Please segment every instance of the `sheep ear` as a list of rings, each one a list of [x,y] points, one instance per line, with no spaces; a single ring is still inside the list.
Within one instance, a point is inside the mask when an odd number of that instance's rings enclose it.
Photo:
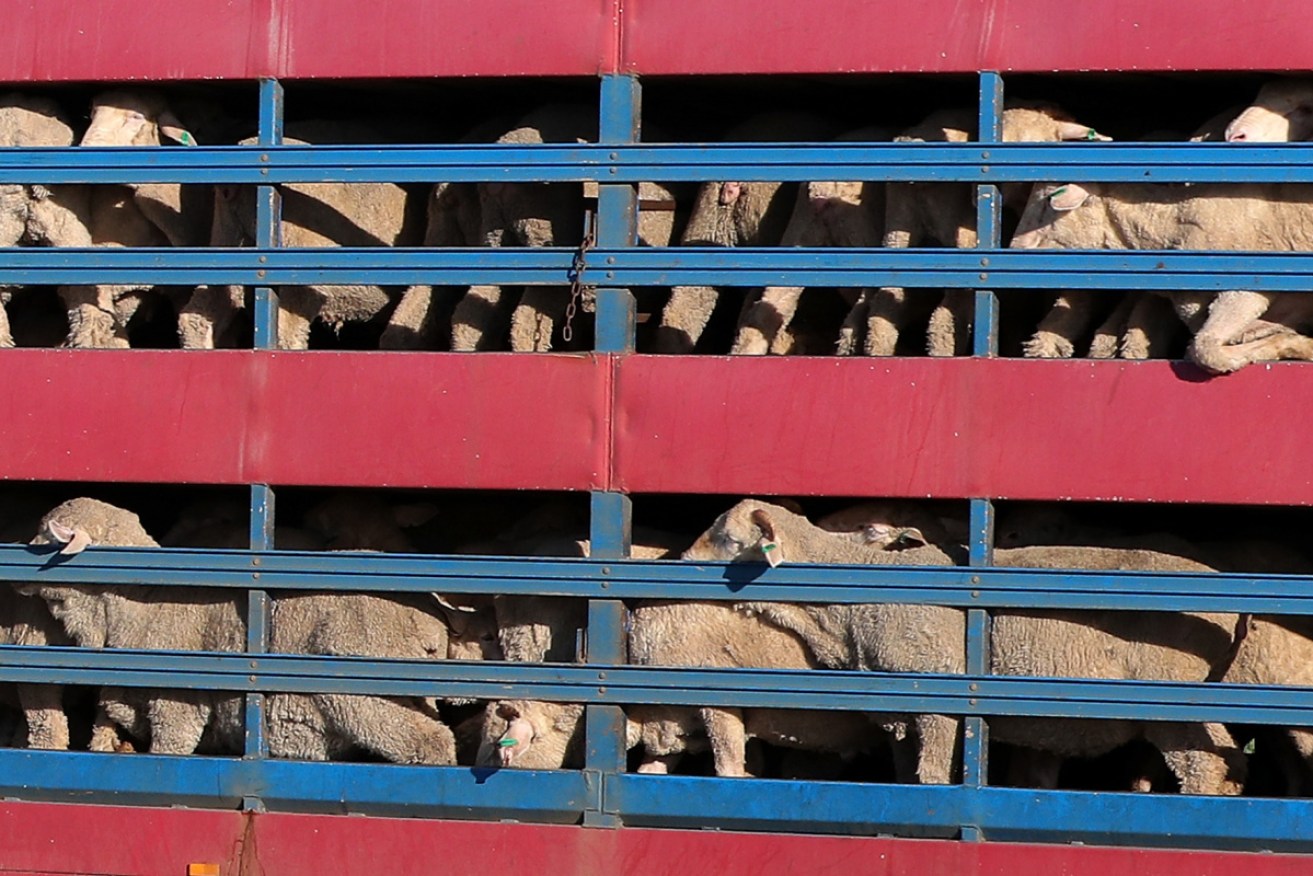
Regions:
[[[470,605],[459,605],[452,602],[441,594],[433,593],[434,599],[444,608],[456,612],[473,613],[478,611],[478,608]]]
[[[424,525],[438,515],[439,509],[431,503],[410,503],[401,505],[393,509],[393,517],[398,526],[405,528],[413,528]]]
[[[73,537],[64,547],[60,552],[63,555],[74,555],[80,553],[92,544],[91,538],[85,530],[77,529]]]
[[[1058,136],[1061,141],[1098,141],[1103,142],[1112,141],[1111,137],[1098,134],[1094,129],[1074,122],[1060,121],[1058,125]]]
[[[496,715],[508,722],[521,717],[520,711],[514,706],[509,703],[502,702],[497,705],[496,710]]]
[[[899,531],[892,544],[902,547],[912,547],[923,546],[929,543],[921,531],[914,527],[908,527]]]
[[[1050,207],[1056,211],[1063,212],[1074,210],[1082,206],[1090,196],[1090,192],[1082,186],[1074,184],[1068,184],[1058,188],[1049,194],[1048,201]]]
[[[776,541],[776,534],[773,522],[768,513],[763,509],[759,508],[752,511],[750,516],[751,522],[761,530],[764,539],[771,541]]]
[[[172,113],[166,111],[159,117],[158,124],[159,131],[161,135],[185,146],[196,146],[196,141],[192,134],[188,131]]]

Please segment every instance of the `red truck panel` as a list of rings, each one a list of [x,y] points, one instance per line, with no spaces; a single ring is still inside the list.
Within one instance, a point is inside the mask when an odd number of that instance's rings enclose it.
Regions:
[[[3,350],[4,378],[0,385],[0,448],[0,478],[92,481],[471,488],[592,489],[604,483],[606,468],[604,431],[610,378],[609,361],[593,356],[513,357],[509,355],[121,351]]]
[[[621,363],[617,383],[614,488],[634,492],[707,492],[749,494],[995,498],[1313,504],[1313,450],[1303,436],[1313,427],[1313,409],[1291,402],[1304,396],[1312,370],[1303,364],[1257,365],[1234,375],[1209,379],[1193,369],[1167,363],[1012,360],[677,358],[638,356]]]
[[[0,82],[155,79],[349,78],[534,75],[589,75],[621,69],[649,75],[710,73],[967,72],[978,70],[1307,70],[1313,57],[1313,8],[1300,0],[1172,0],[1092,0],[1077,4],[1048,0],[832,0],[804,4],[791,0],[628,0],[621,16],[618,0],[555,0],[548,4],[512,0],[390,0],[381,4],[350,0],[142,0],[11,0],[0,42]]]
[[[534,873],[573,876],[613,873],[629,876],[685,876],[691,872],[743,876],[877,874],[881,876],[1014,876],[1019,873],[1105,876],[1109,873],[1152,873],[1164,876],[1303,876],[1312,863],[1307,856],[1166,851],[1071,846],[807,836],[626,828],[619,830],[323,815],[245,814],[217,811],[7,802],[0,806],[0,874],[92,873],[131,876],[187,875],[189,864],[218,865],[221,876],[266,874],[282,876],[410,876],[440,872],[449,876]]]
[[[6,4],[6,26],[0,33],[0,81],[38,81],[286,77],[354,78],[501,75],[593,75],[616,68],[615,0],[554,0],[550,3],[525,3],[514,0],[392,0],[370,3],[353,0],[108,0],[70,0],[54,3],[37,0],[13,0]]]
[[[1086,0],[1080,3],[1049,0],[843,0],[804,3],[793,0],[719,0],[697,3],[668,0],[631,0],[625,4],[623,69],[649,75],[695,73],[966,72],[981,70],[1056,71],[1095,70],[1251,70],[1307,69],[1313,62],[1313,7],[1299,0],[1189,0]]]

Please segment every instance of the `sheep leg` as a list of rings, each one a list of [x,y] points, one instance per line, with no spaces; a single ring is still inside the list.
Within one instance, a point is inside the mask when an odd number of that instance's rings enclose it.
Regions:
[[[1070,290],[1059,295],[1050,310],[1039,324],[1035,333],[1024,343],[1024,356],[1032,358],[1071,358],[1074,354],[1076,341],[1094,319],[1097,293]]]
[[[440,343],[439,339],[442,335],[435,291],[431,286],[421,285],[408,288],[392,313],[380,339],[380,349],[401,350],[413,350],[436,349]]]
[[[454,765],[456,761],[456,746],[454,734],[448,726],[401,699],[366,696],[321,695],[313,698],[336,732],[354,744],[393,762],[405,764]]]
[[[656,352],[668,354],[691,354],[707,325],[718,301],[719,293],[714,287],[674,287],[662,313],[662,318],[655,334],[654,348]]]
[[[524,292],[519,304],[512,313],[510,333],[511,350],[517,352],[547,352],[551,350],[555,328],[564,318],[568,305],[568,292],[558,288],[528,287]]]
[[[17,695],[27,723],[27,747],[35,749],[67,750],[69,743],[68,721],[62,705],[62,687],[55,685],[18,684]]]
[[[1117,358],[1131,313],[1138,304],[1139,295],[1129,294],[1124,296],[1110,315],[1095,329],[1088,353],[1088,358],[1101,359]]]
[[[59,288],[58,293],[68,311],[69,333],[63,345],[72,348],[114,348],[125,349],[129,347],[125,326],[117,319],[112,292],[117,287],[101,286],[64,286]]]
[[[927,352],[929,356],[942,357],[967,354],[970,348],[971,330],[974,320],[974,293],[969,290],[947,290],[942,300],[932,313],[927,327]]]
[[[470,288],[457,304],[452,317],[452,331],[451,350],[456,351],[481,351],[493,349],[498,343],[497,338],[505,319],[501,314],[501,306],[505,296],[504,288],[497,286],[475,286]]]
[[[873,295],[872,290],[862,289],[851,304],[850,309],[841,326],[836,347],[836,354],[842,356],[856,355],[864,339],[864,328],[866,324],[870,301]]]
[[[180,344],[183,349],[215,349],[217,338],[222,337],[238,311],[245,308],[245,297],[244,288],[240,286],[203,286],[197,286],[179,314],[179,334]]]
[[[15,346],[5,305],[8,303],[9,297],[7,293],[0,296],[0,348],[10,348]]]
[[[1168,767],[1179,780],[1182,794],[1235,796],[1241,793],[1246,773],[1247,764],[1244,756],[1224,727],[1215,723],[1191,724],[1153,723],[1146,726],[1144,737],[1161,751]]]
[[[1265,350],[1251,348],[1247,345],[1230,346],[1257,320],[1267,311],[1272,301],[1272,294],[1233,290],[1220,293],[1209,307],[1207,319],[1195,335],[1187,352],[1187,357],[1206,370],[1215,373],[1231,373],[1256,359]]]
[[[147,717],[150,727],[150,753],[155,754],[190,754],[195,752],[211,715],[211,708],[209,703],[199,699],[182,699],[158,697],[150,700],[147,710]]]
[[[895,287],[886,287],[874,291],[867,300],[865,350],[867,356],[893,356],[900,332],[908,322],[909,303],[906,289]]]
[[[682,753],[673,753],[671,754],[645,756],[636,771],[641,774],[667,775],[682,757]]]
[[[708,739],[712,750],[716,776],[743,777],[748,775],[746,767],[746,734],[742,710],[738,709],[704,708],[699,710],[700,717],[706,727]]]
[[[1178,330],[1178,323],[1162,312],[1166,302],[1159,296],[1142,293],[1134,297],[1135,303],[1127,320],[1126,329],[1122,339],[1120,354],[1124,359],[1148,359],[1156,353],[1160,358],[1164,356]]]
[[[279,293],[278,322],[278,348],[289,350],[305,350],[309,348],[309,338],[311,325],[321,310],[325,300],[323,294],[312,287],[283,287]]]
[[[791,323],[803,291],[803,287],[767,287],[759,300],[752,304],[742,320],[731,353],[737,355],[765,355],[771,352],[773,343]]]
[[[917,774],[921,784],[952,784],[961,719],[953,716],[939,715],[917,715],[914,720],[918,739],[918,757]]]

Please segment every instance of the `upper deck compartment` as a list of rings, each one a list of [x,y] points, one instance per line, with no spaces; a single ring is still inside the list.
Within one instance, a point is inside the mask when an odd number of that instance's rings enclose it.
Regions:
[[[1313,7],[1303,0],[1091,0],[1077,4],[1052,0],[727,0],[552,0],[548,3],[496,0],[186,0],[67,0],[59,3],[13,0],[0,39],[0,81],[247,79],[268,76],[291,79],[456,76],[582,76],[619,70],[649,75],[782,73],[1136,70],[1277,70],[1313,68]]]

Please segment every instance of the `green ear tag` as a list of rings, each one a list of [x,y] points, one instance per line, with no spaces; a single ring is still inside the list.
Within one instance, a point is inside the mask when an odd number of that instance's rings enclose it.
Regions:
[[[1098,136],[1097,132],[1093,128],[1089,128],[1086,135],[1085,139],[1089,141],[1097,140]]]
[[[512,738],[504,738],[498,741],[499,747],[506,748],[513,747],[518,745],[518,741]]]
[[[772,567],[777,567],[782,561],[782,551],[779,550],[779,544],[773,541],[763,540],[760,546],[763,553],[768,563]]]
[[[180,142],[185,146],[194,146],[196,143],[188,131],[182,131],[180,138]]]

